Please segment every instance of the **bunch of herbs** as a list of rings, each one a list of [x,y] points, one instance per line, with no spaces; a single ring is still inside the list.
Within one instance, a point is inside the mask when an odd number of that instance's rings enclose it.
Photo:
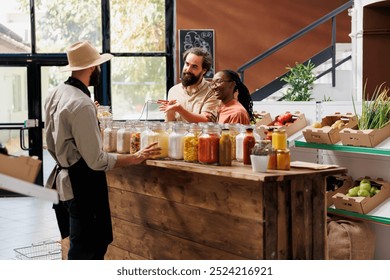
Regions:
[[[371,129],[380,129],[384,127],[390,123],[390,99],[388,95],[389,91],[389,88],[384,86],[384,82],[382,84],[376,87],[370,100],[366,100],[366,85],[365,83],[364,90],[362,106],[362,111],[360,116],[356,113],[356,109],[354,100],[352,98],[355,114],[358,119],[358,130]]]

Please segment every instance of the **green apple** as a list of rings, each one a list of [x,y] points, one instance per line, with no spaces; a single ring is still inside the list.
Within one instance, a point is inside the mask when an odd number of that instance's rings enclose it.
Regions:
[[[369,191],[368,191],[364,189],[360,189],[357,194],[358,196],[363,197],[369,197],[370,195]]]
[[[370,192],[371,188],[371,184],[369,183],[362,182],[364,183],[360,183],[359,188],[361,190],[365,190],[369,192]]]
[[[354,197],[358,196],[359,187],[354,187],[350,189],[349,190],[348,192],[349,196]]]
[[[381,191],[379,189],[375,191],[375,194],[377,194]]]
[[[371,187],[370,192],[370,196],[374,196],[377,190],[378,190],[377,187],[373,186],[375,187]]]
[[[366,179],[362,179],[360,182],[360,184],[365,183],[371,184],[370,180]]]

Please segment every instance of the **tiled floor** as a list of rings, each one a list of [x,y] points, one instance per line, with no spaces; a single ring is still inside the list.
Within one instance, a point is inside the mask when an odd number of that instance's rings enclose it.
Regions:
[[[54,211],[52,208],[52,203],[32,197],[0,197],[0,260],[8,260],[17,259],[14,248],[28,247],[41,242],[49,240],[58,241],[60,240],[60,234],[58,229]]]

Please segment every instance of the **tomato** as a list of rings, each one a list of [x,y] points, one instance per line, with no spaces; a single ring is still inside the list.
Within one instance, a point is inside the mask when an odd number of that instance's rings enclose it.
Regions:
[[[284,114],[279,116],[279,121],[284,124],[288,122],[292,122],[292,114],[290,113],[286,113]]]

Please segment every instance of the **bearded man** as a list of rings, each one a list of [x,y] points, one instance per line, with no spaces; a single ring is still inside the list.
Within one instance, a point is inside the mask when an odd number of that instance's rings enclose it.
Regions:
[[[181,77],[181,82],[170,89],[168,93],[168,101],[159,101],[160,105],[160,111],[166,112],[166,121],[204,122],[216,122],[217,118],[217,109],[220,101],[216,97],[214,93],[211,89],[210,84],[204,77],[211,67],[212,63],[212,58],[209,52],[202,48],[195,47],[186,51],[183,55],[184,64]]]

